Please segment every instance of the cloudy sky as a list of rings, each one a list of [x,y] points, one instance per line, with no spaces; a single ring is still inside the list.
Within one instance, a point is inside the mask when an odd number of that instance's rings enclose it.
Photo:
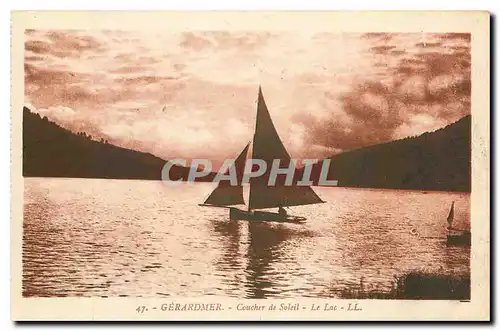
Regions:
[[[245,31],[228,32],[224,31],[170,33],[166,31],[151,32],[60,30],[27,30],[25,36],[25,103],[30,109],[73,131],[86,131],[95,137],[108,139],[110,143],[152,153],[162,158],[185,157],[204,157],[216,160],[235,157],[252,137],[256,112],[256,98],[260,83],[276,129],[293,158],[319,158],[343,151],[418,134],[445,126],[470,113],[470,38],[469,34],[391,33],[273,33]]]

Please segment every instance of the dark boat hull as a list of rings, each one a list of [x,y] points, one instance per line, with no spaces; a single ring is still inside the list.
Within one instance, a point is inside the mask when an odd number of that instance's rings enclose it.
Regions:
[[[268,212],[260,211],[248,211],[242,210],[235,208],[230,208],[230,220],[239,220],[271,222],[292,223],[304,223],[307,218],[295,216],[285,216],[287,217],[282,216],[277,213]]]
[[[447,243],[448,245],[461,246],[470,246],[471,244],[471,233],[469,232],[465,232],[461,234],[448,234],[447,237]]]

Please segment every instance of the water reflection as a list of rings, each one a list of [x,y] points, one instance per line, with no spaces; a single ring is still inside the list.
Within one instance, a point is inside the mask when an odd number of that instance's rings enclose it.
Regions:
[[[231,269],[238,269],[242,266],[239,260],[240,238],[240,231],[241,223],[233,221],[227,220],[229,221],[217,221],[213,222],[214,230],[217,233],[218,237],[221,237],[223,245],[222,256],[220,263],[224,266],[224,269],[228,268]]]
[[[283,224],[263,222],[254,222],[225,220],[225,221],[213,221],[213,229],[222,244],[221,255],[217,262],[217,269],[226,277],[221,281],[230,286],[226,293],[234,296],[243,286],[245,298],[253,298],[258,299],[272,297],[280,294],[288,284],[285,283],[288,279],[287,273],[291,272],[300,274],[300,268],[289,270],[280,269],[277,265],[285,261],[291,264],[290,257],[286,257],[286,248],[291,249],[290,241],[312,235],[308,230],[290,228]]]
[[[277,286],[273,281],[273,277],[276,273],[272,267],[273,262],[279,260],[282,254],[281,244],[291,236],[283,225],[279,225],[274,228],[270,223],[260,222],[248,222],[248,230],[249,244],[247,252],[248,262],[245,272],[247,281],[245,285],[246,289],[246,297],[258,299],[264,298],[268,295],[273,293],[273,289]]]
[[[228,287],[225,292],[228,295],[233,295],[241,289],[242,278],[239,270],[244,269],[245,261],[240,251],[242,244],[242,223],[228,220],[218,220],[212,222],[213,230],[217,239],[221,242],[222,246],[221,253],[221,257],[217,260],[216,267],[219,272],[223,277],[221,281],[223,283]]]
[[[65,258],[64,247],[64,243],[61,243],[62,231],[52,224],[46,222],[45,220],[52,217],[53,205],[47,200],[40,197],[39,203],[29,203],[24,206],[24,213],[33,217],[38,223],[23,223],[23,252],[22,256],[23,262],[23,296],[28,297],[35,296],[39,297],[64,296],[64,293],[58,293],[59,283],[67,281],[67,277],[61,273],[58,261]],[[40,286],[48,278],[52,278],[56,280],[53,284],[46,286]]]
[[[151,296],[166,295],[187,297],[215,295],[243,298],[260,298],[333,297],[342,288],[359,285],[362,276],[366,285],[388,290],[395,274],[399,275],[417,269],[432,269],[454,274],[470,270],[470,248],[445,246],[444,224],[446,216],[442,201],[456,200],[456,218],[466,226],[469,218],[469,194],[429,193],[348,189],[331,190],[318,188],[329,203],[320,206],[301,206],[294,208],[294,214],[307,216],[307,223],[302,225],[239,221],[230,221],[226,208],[192,208],[200,201],[201,191],[210,189],[200,184],[182,190],[168,191],[152,182],[95,180],[27,179],[25,189],[23,232],[23,296]],[[411,234],[414,227],[419,235]]]
[[[223,282],[230,286],[228,293],[230,295],[243,286],[246,298],[265,298],[272,294],[276,291],[277,284],[273,281],[273,277],[277,275],[277,271],[273,266],[274,262],[280,260],[282,253],[282,244],[291,237],[291,232],[281,225],[276,226],[266,222],[226,221],[213,221],[213,229],[222,243],[221,256],[217,263],[218,270],[225,275]]]

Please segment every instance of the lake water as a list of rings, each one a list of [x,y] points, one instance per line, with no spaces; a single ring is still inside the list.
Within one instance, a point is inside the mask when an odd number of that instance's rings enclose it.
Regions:
[[[215,185],[209,182],[172,188],[156,181],[29,178],[25,180],[23,234],[23,296],[90,296],[113,297],[120,296],[139,297],[175,296],[190,297],[212,295],[245,298],[286,297],[337,297],[343,289],[357,287],[362,277],[366,289],[390,290],[395,276],[413,270],[425,270],[446,273],[467,273],[470,265],[470,247],[446,247],[445,235],[446,219],[451,202],[455,201],[456,228],[470,228],[469,193],[432,192],[344,188],[313,188],[326,204],[292,207],[289,213],[308,217],[306,225],[229,221],[228,209],[199,207]]]

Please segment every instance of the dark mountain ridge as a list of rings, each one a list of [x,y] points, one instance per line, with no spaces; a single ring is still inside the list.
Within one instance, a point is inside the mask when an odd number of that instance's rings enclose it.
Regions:
[[[445,127],[432,132],[428,132],[416,137],[411,137],[345,152],[331,157],[331,162],[328,174],[328,179],[338,180],[338,186],[345,187],[376,188],[451,191],[470,192],[471,182],[471,116],[469,115]],[[322,164],[320,161],[313,166],[311,179],[317,186]],[[302,174],[303,168],[298,172]]]
[[[338,180],[338,186],[346,187],[404,189],[455,191],[470,192],[471,172],[471,119],[470,115],[441,129],[416,136],[362,148],[342,153],[331,157],[331,163],[328,173],[328,179]],[[161,171],[167,161],[150,154],[115,146],[102,139],[98,142],[85,133],[77,133],[67,130],[24,107],[23,112],[23,176],[28,177],[62,177],[161,180]],[[186,179],[190,167],[173,166],[171,172],[172,179]],[[311,179],[317,186],[322,163],[313,166]],[[212,181],[215,173],[211,174],[197,181]],[[302,178],[302,169],[298,169],[295,180]]]
[[[151,154],[128,149],[109,144],[104,140],[97,141],[85,133],[75,133],[63,128],[45,117],[41,118],[39,114],[33,113],[28,108],[23,107],[23,177],[55,177],[88,178],[127,179],[161,180],[161,173],[166,161]],[[173,166],[170,173],[173,180],[187,178],[189,167],[174,166]],[[210,181],[215,174],[201,179],[199,181]]]

